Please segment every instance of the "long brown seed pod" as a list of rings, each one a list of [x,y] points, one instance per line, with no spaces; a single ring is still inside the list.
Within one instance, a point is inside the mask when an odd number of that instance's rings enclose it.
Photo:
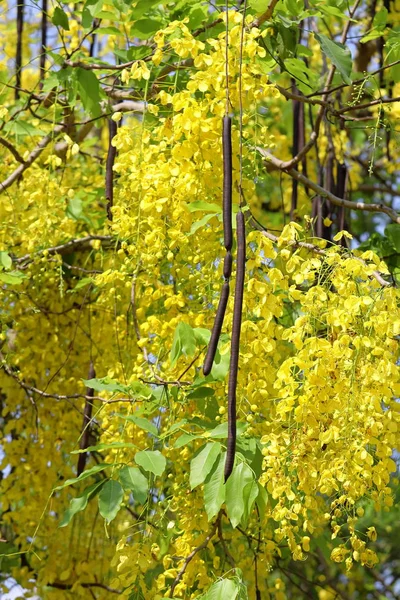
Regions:
[[[293,133],[293,139],[292,156],[294,157],[298,155],[299,149],[299,143],[300,125],[299,121],[300,113],[300,102],[296,100],[293,100],[293,125],[292,129]],[[293,220],[297,208],[298,196],[298,182],[293,179],[292,186],[292,193],[290,215],[290,219]],[[294,92],[294,93],[298,91],[294,83],[292,87]]]
[[[42,0],[42,7],[41,30],[41,43],[40,66],[40,76],[39,89],[42,89],[43,85],[43,81],[45,77],[46,51],[47,41],[47,18],[48,0]]]
[[[220,335],[225,314],[229,295],[229,283],[225,281],[222,287],[219,303],[216,314],[213,328],[210,339],[206,356],[203,367],[203,373],[206,377],[211,372]]]
[[[117,132],[117,123],[111,119],[108,120],[109,134],[109,143],[106,164],[105,192],[107,202],[107,215],[109,220],[112,221],[113,192],[113,167],[115,159],[116,153],[116,148],[112,145],[112,141]]]
[[[223,181],[223,216],[224,238],[224,245],[227,250],[231,250],[233,237],[232,230],[232,144],[231,133],[232,119],[228,116],[224,116],[223,119]]]
[[[15,68],[16,76],[15,99],[18,100],[20,95],[21,80],[22,58],[22,41],[24,21],[24,16],[25,0],[17,0],[17,19],[16,24],[17,32],[16,51]]]
[[[81,437],[80,440],[80,449],[83,450],[89,446],[90,428],[90,423],[92,415],[93,403],[91,399],[94,395],[94,388],[86,388],[86,394],[87,398],[85,403]],[[79,454],[77,466],[77,477],[84,471],[86,463],[87,457],[87,452]],[[91,362],[89,368],[88,379],[92,379],[95,378],[95,372],[93,362]]]
[[[225,483],[232,472],[235,458],[236,442],[236,393],[238,369],[240,338],[244,289],[245,264],[246,256],[245,223],[243,212],[237,212],[237,266],[235,292],[231,344],[231,350],[228,389],[228,430],[227,453],[224,472]]]
[[[338,163],[337,168],[337,176],[336,191],[336,195],[341,198],[346,198],[347,167],[344,163]],[[338,212],[338,228],[340,231],[344,229],[348,231],[348,223],[346,222],[346,218],[345,207],[341,207]],[[339,242],[339,246],[340,245],[347,247],[347,239],[344,235]]]
[[[224,259],[223,274],[225,280],[229,280],[230,276],[231,276],[232,266],[232,255],[230,251],[227,251],[227,252]]]

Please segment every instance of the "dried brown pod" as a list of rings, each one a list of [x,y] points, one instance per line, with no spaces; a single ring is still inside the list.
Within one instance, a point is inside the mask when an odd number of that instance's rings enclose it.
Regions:
[[[244,289],[245,264],[246,256],[245,224],[243,212],[237,212],[237,266],[232,330],[230,363],[228,387],[228,430],[227,453],[224,472],[225,483],[232,472],[235,458],[236,442],[236,394],[238,369],[240,338]]]
[[[223,133],[222,137],[223,143],[223,216],[224,238],[224,245],[227,250],[231,250],[233,238],[232,227],[232,144],[231,133],[232,119],[228,116],[223,116]]]
[[[206,377],[211,371],[215,356],[226,310],[229,294],[229,283],[225,282],[222,287],[220,298],[217,310],[213,328],[210,339],[206,356],[203,367],[203,373]]]

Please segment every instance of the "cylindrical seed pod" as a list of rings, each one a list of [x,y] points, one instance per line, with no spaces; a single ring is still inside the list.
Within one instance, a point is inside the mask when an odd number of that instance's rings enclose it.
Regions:
[[[228,387],[228,430],[227,453],[224,471],[224,478],[226,482],[232,472],[235,458],[236,442],[236,393],[238,370],[239,352],[243,302],[246,249],[244,216],[242,212],[237,212],[237,267],[235,291],[231,347],[230,365]]]
[[[223,216],[224,238],[224,245],[227,250],[231,250],[233,237],[232,230],[232,144],[231,133],[232,119],[228,116],[223,116],[223,133],[222,137],[223,145]]]
[[[206,377],[211,371],[220,335],[225,314],[229,295],[229,283],[225,282],[222,287],[220,298],[216,314],[213,328],[210,339],[206,356],[203,367],[203,373]]]
[[[224,277],[227,281],[230,278],[232,269],[232,255],[230,251],[227,251],[227,252],[224,259],[223,274]]]
[[[112,212],[114,191],[113,186],[113,180],[114,176],[113,167],[117,151],[115,146],[112,145],[112,141],[117,132],[118,127],[116,122],[111,119],[108,120],[109,132],[109,143],[106,164],[105,190],[105,194],[107,202],[107,216],[110,221],[113,219]]]

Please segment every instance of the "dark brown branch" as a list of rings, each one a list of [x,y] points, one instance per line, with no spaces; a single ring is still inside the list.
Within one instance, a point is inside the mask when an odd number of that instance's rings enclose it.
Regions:
[[[0,137],[0,144],[2,145],[10,151],[13,155],[16,160],[22,164],[24,163],[24,159],[23,158],[19,153],[17,149],[7,140],[1,136]]]

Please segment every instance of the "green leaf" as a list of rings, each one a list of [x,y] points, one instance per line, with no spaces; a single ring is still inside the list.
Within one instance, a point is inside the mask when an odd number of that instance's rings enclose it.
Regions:
[[[67,480],[61,485],[55,487],[53,491],[58,491],[83,480],[91,476],[92,475],[104,470],[105,469],[110,467],[110,464],[101,463],[103,464],[94,465],[91,469],[86,470],[78,477],[72,478]]]
[[[13,120],[6,123],[4,127],[4,131],[14,134],[18,136],[26,136],[24,135],[33,136],[44,135],[44,131],[40,129],[27,122],[21,119]]]
[[[154,394],[153,390],[149,386],[137,381],[135,381],[127,386],[127,390],[133,397],[138,398],[150,399]]]
[[[207,431],[204,435],[211,437],[215,439],[226,439],[228,436],[228,424],[229,423],[225,422],[220,424],[216,427],[210,431]],[[241,436],[248,426],[248,423],[237,422],[237,437]]]
[[[196,201],[189,204],[188,205],[189,212],[204,211],[212,213],[221,213],[222,211],[222,207],[214,203],[210,203],[203,201]]]
[[[90,446],[84,449],[82,449],[71,451],[71,454],[79,454],[94,451],[100,452],[100,451],[119,448],[137,448],[137,445],[130,442],[112,442],[108,443],[103,443],[96,445]]]
[[[109,26],[105,27],[102,27],[98,29],[97,28],[97,33],[102,34],[121,35],[121,31],[115,27],[113,26]]]
[[[205,216],[200,219],[200,220],[193,223],[190,230],[190,235],[192,235],[197,232],[197,230],[203,227],[214,217],[217,215],[213,214],[206,214]]]
[[[96,378],[88,380],[86,379],[82,379],[86,386],[97,391],[105,391],[116,392],[127,393],[128,387],[121,384],[115,381],[108,377],[102,378]]]
[[[269,3],[268,0],[249,0],[248,4],[251,9],[257,13],[262,13],[266,11]]]
[[[201,597],[201,600],[236,600],[238,594],[240,590],[239,586],[237,581],[230,579],[223,579],[214,583],[209,589],[204,596]]]
[[[145,40],[149,38],[160,29],[163,27],[163,23],[160,20],[148,19],[147,18],[136,21],[132,26],[130,30],[130,36],[143,40]]]
[[[213,467],[221,451],[221,444],[217,442],[211,442],[206,444],[198,454],[192,459],[190,467],[190,485],[192,490],[199,485],[203,483]]]
[[[284,60],[284,65],[288,73],[295,77],[298,88],[305,94],[309,93],[315,86],[317,81],[315,76],[315,72],[307,67],[303,60],[296,58],[288,58]]]
[[[210,330],[203,328],[195,328],[193,329],[196,342],[200,347],[208,345],[211,335],[211,334]]]
[[[226,484],[226,499],[227,515],[231,522],[233,528],[237,527],[241,520],[245,510],[245,505],[244,490],[248,483],[251,483],[254,479],[253,474],[249,466],[245,462],[240,462],[234,466],[234,468]]]
[[[86,507],[89,500],[93,498],[100,490],[101,486],[106,482],[102,480],[97,482],[86,488],[80,496],[75,498],[71,499],[69,508],[65,511],[63,516],[60,522],[59,527],[60,528],[67,526],[70,522],[76,513],[83,511]]]
[[[12,260],[8,253],[4,251],[0,251],[0,266],[8,270],[9,269],[12,267]]]
[[[94,118],[101,116],[100,99],[100,89],[99,82],[93,71],[80,68],[76,68],[76,74],[80,96],[84,107]]]
[[[382,29],[386,27],[388,18],[388,12],[387,8],[383,7],[381,7],[376,13],[373,20],[373,27],[376,27]]]
[[[102,517],[109,523],[115,518],[120,508],[123,498],[123,489],[120,483],[114,480],[108,480],[101,489],[98,499],[99,511]]]
[[[185,433],[183,434],[177,438],[174,444],[174,448],[179,448],[187,444],[196,439],[200,439],[202,436],[202,434],[197,434]]]
[[[85,7],[84,5],[83,12],[87,10],[87,13],[93,17],[97,17],[98,15],[102,10],[103,5],[103,1],[101,0],[86,0]],[[84,27],[86,28],[91,27],[92,23],[92,19],[91,19],[86,22],[85,23]]]
[[[176,362],[181,355],[189,356],[193,355],[196,349],[196,342],[193,328],[189,325],[183,322],[180,322],[175,330],[173,342],[170,354],[171,367],[175,366]]]
[[[139,469],[135,467],[125,466],[119,472],[119,480],[125,491],[130,491],[133,493],[134,499],[141,504],[145,504],[147,500],[148,490],[148,479],[143,475]]]
[[[397,252],[400,252],[400,225],[395,223],[391,223],[386,227],[384,232],[390,242]]]
[[[145,418],[133,415],[126,415],[118,413],[115,415],[127,421],[133,422],[139,427],[155,436],[158,436],[158,430],[155,424]]]
[[[83,215],[83,203],[81,199],[77,197],[73,197],[75,198],[70,198],[68,201],[67,211],[67,216],[76,220],[82,219]]]
[[[23,280],[26,279],[26,275],[17,271],[13,271],[6,273],[0,272],[0,282],[2,282],[9,285],[18,285],[22,284]]]
[[[210,375],[211,379],[215,381],[223,381],[225,378],[229,370],[230,358],[230,352],[228,351],[223,355],[217,350],[212,368]]]
[[[225,499],[224,470],[226,451],[222,454],[220,454],[204,486],[204,505],[209,521],[218,513]]]
[[[164,439],[168,437],[181,428],[186,424],[188,423],[188,419],[182,419],[178,421],[177,421],[160,436],[160,439]]]
[[[350,85],[352,83],[350,76],[352,69],[352,59],[350,50],[345,45],[338,43],[319,33],[315,33],[315,36],[319,43],[323,52],[333,63],[341,74],[345,82]]]
[[[90,277],[85,277],[81,279],[80,279],[73,289],[69,291],[71,291],[71,293],[73,293],[85,287],[90,284],[94,284],[94,279]]]
[[[152,472],[156,476],[161,476],[165,469],[166,465],[166,459],[159,450],[153,451],[147,450],[136,453],[135,458],[135,462],[140,466],[146,471]]]
[[[155,5],[160,4],[161,0],[142,0],[137,2],[135,7],[132,11],[130,15],[130,22],[140,18],[146,13]]]
[[[52,21],[54,25],[63,28],[63,29],[68,31],[69,29],[69,23],[67,14],[59,7],[56,7],[53,14]]]
[[[260,517],[262,521],[263,520],[268,502],[268,494],[266,490],[262,485],[258,483],[258,494],[256,499],[256,503],[260,513]]]
[[[201,387],[199,387],[188,393],[187,398],[188,400],[201,399],[213,397],[215,394],[214,390],[212,388],[205,386]]]
[[[254,478],[249,482],[248,482],[243,491],[243,496],[244,510],[243,515],[241,520],[241,524],[246,527],[251,511],[259,493],[258,485]]]

